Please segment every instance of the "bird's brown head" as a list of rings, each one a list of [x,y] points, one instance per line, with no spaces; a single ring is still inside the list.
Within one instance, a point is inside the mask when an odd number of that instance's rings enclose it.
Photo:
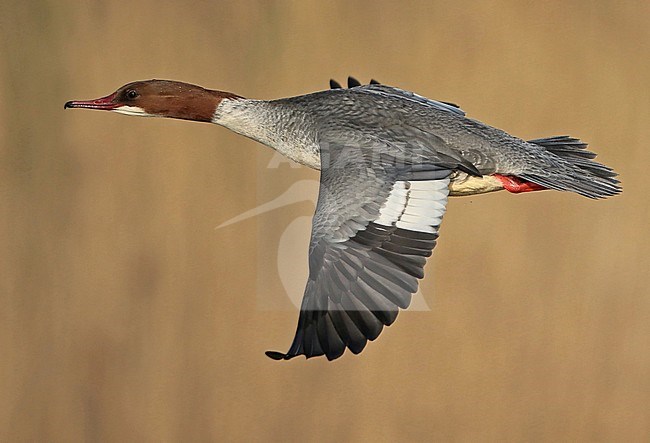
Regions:
[[[186,83],[166,80],[148,80],[126,84],[110,95],[93,100],[81,101],[68,101],[63,108],[81,108],[114,111],[122,114],[153,117],[163,117],[208,122],[212,120],[216,108],[223,99],[241,98],[231,93],[206,89],[202,87]]]

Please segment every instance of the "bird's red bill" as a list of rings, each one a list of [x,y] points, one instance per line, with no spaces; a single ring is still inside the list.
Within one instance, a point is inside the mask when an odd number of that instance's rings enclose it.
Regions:
[[[118,107],[120,105],[114,102],[116,92],[105,97],[99,98],[94,100],[80,101],[69,101],[65,103],[64,108],[84,108],[89,109],[108,110],[112,110]]]

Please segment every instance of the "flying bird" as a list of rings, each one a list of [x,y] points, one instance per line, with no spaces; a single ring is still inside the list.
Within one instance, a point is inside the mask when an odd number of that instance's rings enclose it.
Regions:
[[[423,268],[437,241],[439,229],[449,196],[478,194],[502,190],[518,193],[548,189],[573,192],[592,199],[606,198],[622,192],[615,171],[593,160],[596,155],[586,149],[587,144],[566,135],[526,141],[468,117],[456,104],[428,99],[415,93],[371,81],[367,86],[350,77],[347,89],[331,79],[329,90],[272,101],[247,99],[235,94],[175,81],[155,80],[130,82],[108,96],[88,101],[68,101],[63,108],[82,108],[111,111],[134,116],[163,117],[215,123],[270,147],[297,162],[320,171],[320,186],[309,246],[309,273],[294,339],[287,353],[272,351],[265,353],[274,360],[324,356],[330,361],[339,357],[348,349],[356,355],[394,321],[400,309],[407,308],[424,275]]]

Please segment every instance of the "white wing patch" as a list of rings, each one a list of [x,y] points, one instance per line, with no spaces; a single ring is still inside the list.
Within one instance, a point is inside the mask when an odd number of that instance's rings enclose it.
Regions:
[[[393,226],[401,217],[407,204],[408,198],[408,191],[407,186],[409,186],[409,182],[405,181],[397,181],[393,186],[386,201],[380,210],[379,218],[374,221],[374,223],[386,226]]]
[[[449,179],[441,180],[417,181],[399,181],[395,183],[386,201],[380,210],[379,218],[373,222],[385,226],[395,226],[402,229],[428,233],[436,233],[444,214],[449,193]]]

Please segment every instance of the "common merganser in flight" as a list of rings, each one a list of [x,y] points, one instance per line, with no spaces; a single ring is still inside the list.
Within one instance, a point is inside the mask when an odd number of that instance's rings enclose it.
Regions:
[[[140,81],[127,84],[106,97],[88,101],[68,101],[64,107],[106,110],[129,115],[184,119],[218,124],[273,148],[294,161],[321,171],[318,201],[313,221],[309,251],[309,273],[294,340],[287,353],[266,352],[273,359],[289,359],[303,354],[307,358],[325,355],[330,361],[341,356],[347,348],[357,354],[395,320],[400,308],[407,308],[422,278],[426,259],[433,252],[448,196],[480,194],[504,189],[514,193],[548,189],[573,192],[596,200],[622,192],[614,170],[594,161],[595,154],[585,149],[587,145],[574,137],[560,136],[526,141],[470,118],[455,104],[431,100],[411,92],[377,83],[363,85],[350,77],[347,89],[332,81],[330,90],[270,101],[247,99],[234,94],[180,82],[163,80]]]

